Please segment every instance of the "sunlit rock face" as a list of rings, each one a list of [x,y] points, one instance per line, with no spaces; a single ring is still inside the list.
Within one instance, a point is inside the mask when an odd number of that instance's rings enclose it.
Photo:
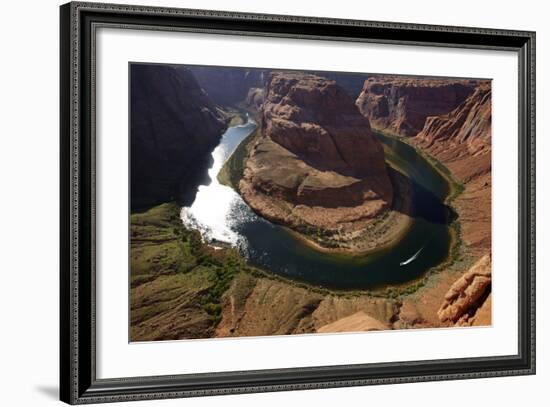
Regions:
[[[426,148],[439,144],[448,149],[454,146],[461,146],[465,154],[472,155],[483,153],[490,150],[491,142],[491,90],[490,81],[482,82],[468,98],[450,113],[445,115],[428,117],[422,130],[416,137],[418,141],[423,143]]]
[[[280,72],[271,74],[262,108],[261,136],[251,150],[239,188],[244,199],[251,207],[266,218],[292,226],[303,224],[330,229],[362,219],[374,217],[391,206],[393,195],[392,186],[385,166],[383,148],[372,134],[368,119],[360,114],[350,96],[333,81],[316,75]]]
[[[226,119],[222,117],[214,104],[200,87],[191,72],[183,66],[132,64],[130,80],[131,94],[131,136],[131,209],[139,209],[170,200],[192,201],[197,188],[202,181],[200,175],[204,173],[209,164],[211,152],[218,143],[221,135],[226,127]]]
[[[415,136],[424,126],[427,117],[446,114],[452,111],[472,94],[479,81],[472,80],[459,80],[382,76],[374,76],[366,80],[362,91],[356,101],[357,106],[362,114],[368,118],[374,127],[404,136]]]
[[[488,291],[490,294],[491,276],[491,259],[489,255],[485,255],[480,259],[463,275],[450,287],[438,312],[439,319],[443,322],[462,325],[467,325],[471,320],[475,319],[477,311],[483,307]]]
[[[450,113],[444,115],[428,117],[422,131],[415,137],[410,140],[445,165],[457,179],[464,184],[464,191],[455,201],[454,206],[461,219],[461,231],[463,240],[471,251],[477,256],[482,256],[491,250],[491,221],[492,183],[491,168],[492,144],[491,81],[479,81],[473,93]]]

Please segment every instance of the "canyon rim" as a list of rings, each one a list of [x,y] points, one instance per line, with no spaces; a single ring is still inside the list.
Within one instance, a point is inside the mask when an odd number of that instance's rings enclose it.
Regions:
[[[284,70],[278,69],[134,63],[130,64],[130,211],[129,215],[130,277],[130,342],[146,341],[277,335],[491,325],[491,79],[429,77],[387,74]]]

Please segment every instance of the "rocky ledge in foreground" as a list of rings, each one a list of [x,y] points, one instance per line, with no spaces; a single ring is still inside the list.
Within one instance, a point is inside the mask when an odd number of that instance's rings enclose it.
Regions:
[[[491,285],[491,259],[489,255],[485,255],[472,266],[472,268],[458,279],[451,287],[445,296],[444,301],[438,312],[439,319],[444,323],[459,325],[471,325],[477,323],[476,325],[487,325],[491,323],[491,301],[490,297]]]
[[[257,213],[270,220],[287,226],[296,231],[320,248],[359,252],[367,251],[383,243],[404,224],[401,215],[389,216],[394,197],[407,195],[407,186],[390,178],[384,159],[383,148],[371,131],[368,119],[360,114],[350,96],[332,80],[309,74],[287,73],[273,73],[269,81],[261,114],[261,133],[251,148],[239,186],[240,192],[244,199]],[[395,184],[401,191],[394,193]]]

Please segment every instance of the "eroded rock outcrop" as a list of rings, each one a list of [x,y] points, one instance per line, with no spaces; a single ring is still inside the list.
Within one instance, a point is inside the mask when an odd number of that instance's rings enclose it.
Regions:
[[[316,333],[326,333],[349,332],[359,332],[370,331],[387,330],[391,328],[387,325],[368,315],[364,312],[361,311],[354,314],[318,328]]]
[[[319,332],[347,332],[391,329],[391,322],[398,312],[399,306],[394,300],[364,296],[345,297],[318,293],[306,288],[267,278],[258,278],[241,272],[235,279],[222,298],[221,305],[222,318],[215,332],[215,337],[300,334]]]
[[[424,126],[427,117],[449,113],[461,103],[474,91],[477,81],[467,80],[458,80],[388,76],[374,76],[365,81],[362,92],[355,102],[362,114],[368,117],[373,127],[404,136],[415,136]]]
[[[200,176],[208,165],[211,152],[217,144],[226,126],[227,121],[220,113],[217,107],[200,88],[192,74],[187,68],[181,66],[132,64],[131,69],[131,201],[132,209],[138,209],[173,200],[188,201],[194,199],[194,194],[200,182]]]
[[[333,81],[314,75],[291,73],[274,73],[271,77],[262,109],[262,122],[261,135],[252,148],[239,187],[242,196],[252,208],[268,219],[299,229],[303,227],[312,227],[324,230],[339,230],[354,229],[356,222],[372,219],[389,208],[393,199],[393,189],[385,164],[382,146],[371,133],[368,119],[360,115],[351,98]]]
[[[446,294],[443,303],[438,312],[438,316],[441,322],[455,324],[467,324],[470,319],[474,318],[477,310],[482,307],[490,290],[491,278],[491,259],[489,255],[485,255],[472,266],[470,270],[463,275],[454,283]]]
[[[410,141],[446,165],[456,179],[464,185],[464,192],[458,196],[453,205],[457,211],[461,220],[462,238],[474,256],[481,256],[490,252],[491,244],[491,139],[492,135],[491,126],[491,83],[487,81],[481,81],[473,93],[453,111],[445,115],[431,117],[427,118],[424,129]]]
[[[491,99],[491,81],[478,81],[478,85],[472,94],[451,112],[438,116],[427,117],[423,130],[408,141],[438,160],[448,168],[456,180],[462,184],[463,190],[451,203],[460,221],[461,233],[460,237],[469,256],[480,259],[478,263],[482,275],[475,277],[475,272],[457,263],[453,268],[465,275],[457,281],[454,272],[444,272],[437,276],[436,282],[427,287],[423,287],[416,296],[410,296],[404,300],[396,327],[415,327],[461,325],[491,325],[490,263],[491,241]]]
[[[465,156],[479,155],[488,152],[491,146],[491,87],[489,82],[484,82],[477,87],[472,95],[451,112],[444,115],[427,117],[423,130],[415,137],[423,147],[444,158],[445,152],[440,150],[453,150],[453,147],[460,147],[460,152]]]

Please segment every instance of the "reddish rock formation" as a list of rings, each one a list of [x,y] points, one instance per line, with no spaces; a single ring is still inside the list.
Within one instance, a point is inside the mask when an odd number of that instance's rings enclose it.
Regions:
[[[491,325],[491,295],[487,293],[490,276],[491,223],[491,81],[479,81],[472,94],[450,112],[439,116],[427,117],[423,128],[416,137],[412,137],[408,141],[438,160],[448,168],[456,180],[463,184],[464,189],[452,203],[460,221],[461,237],[468,255],[483,259],[487,272],[485,276],[477,278],[471,288],[468,282],[474,274],[457,263],[451,271],[441,273],[430,287],[424,287],[415,295],[405,299],[398,319],[395,324],[396,328],[411,327],[462,325]],[[464,273],[464,279],[460,279],[456,282],[455,272]],[[464,298],[457,294],[460,290],[465,290]],[[476,296],[481,296],[474,305]],[[449,299],[443,300],[447,293]],[[468,311],[463,310],[470,307]]]
[[[251,150],[239,188],[243,197],[252,208],[267,218],[291,226],[307,225],[325,229],[346,227],[359,220],[371,219],[389,207],[393,198],[392,186],[385,166],[382,146],[372,135],[368,120],[359,113],[351,98],[333,81],[313,75],[293,73],[275,73],[271,77],[262,110],[262,134]]]
[[[290,151],[298,155],[306,161],[317,167],[324,167],[343,173],[362,175],[385,173],[382,146],[372,137],[368,120],[360,115],[347,94],[333,81],[313,75],[301,74],[274,74],[269,85],[267,99],[263,110],[264,128],[265,135]]]
[[[357,99],[356,103],[362,114],[368,117],[373,127],[390,131],[401,136],[414,136],[423,128],[427,117],[449,113],[467,98],[473,91],[478,81],[404,77],[390,76],[374,76],[365,81],[362,92]]]
[[[490,151],[491,143],[491,87],[489,82],[484,82],[475,89],[474,93],[450,113],[439,116],[428,117],[422,130],[416,138],[423,148],[430,149],[432,153],[436,154],[446,161],[450,158],[449,150],[455,150],[459,147],[455,154],[459,151],[461,156],[471,156],[480,155]]]
[[[462,238],[475,256],[481,256],[489,252],[491,247],[491,90],[490,81],[483,81],[476,89],[473,94],[449,114],[428,118],[422,131],[410,141],[442,162],[464,186],[464,192],[454,201],[453,205],[459,214],[461,220]]]
[[[393,319],[393,329],[423,328],[430,327],[468,326],[484,326],[491,325],[491,289],[490,284],[486,284],[491,278],[491,271],[490,256],[478,258],[479,268],[475,269],[476,265],[468,267],[462,271],[458,267],[440,272],[430,277],[430,282],[422,287],[416,292],[403,298],[399,311]],[[473,281],[478,272],[482,276]]]
[[[368,315],[365,312],[361,311],[354,314],[318,328],[316,333],[326,333],[349,332],[375,331],[382,330],[387,330],[391,328],[389,326]]]
[[[479,307],[480,309],[490,289],[491,279],[491,259],[489,255],[485,255],[472,266],[470,270],[459,278],[451,287],[445,296],[444,301],[438,312],[438,316],[441,322],[446,323],[458,324],[462,325],[467,324],[470,319],[474,317]]]
[[[481,306],[478,308],[473,316],[466,319],[463,324],[473,326],[487,326],[492,324],[492,297],[490,293]]]

